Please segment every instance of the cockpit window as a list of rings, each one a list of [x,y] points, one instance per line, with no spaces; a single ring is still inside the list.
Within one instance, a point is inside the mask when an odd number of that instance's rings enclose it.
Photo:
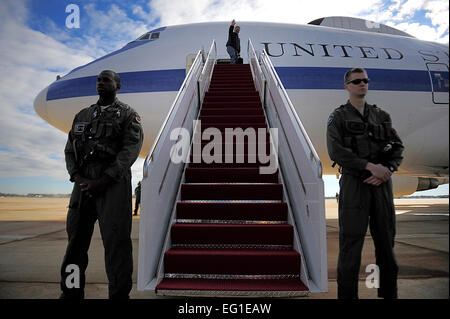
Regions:
[[[161,27],[147,32],[136,39],[130,42],[131,43],[136,42],[134,41],[150,40],[154,40],[159,39],[160,35],[160,32],[164,31],[167,28],[165,27]]]
[[[148,40],[150,35],[150,33],[146,32],[148,33],[146,33],[138,38],[137,40]]]
[[[135,41],[142,40],[148,40],[148,39],[150,35],[150,33],[148,32],[146,33],[145,33],[135,40]]]
[[[153,39],[151,40],[158,39],[160,34],[159,32],[148,32],[142,35],[134,41],[146,40]]]

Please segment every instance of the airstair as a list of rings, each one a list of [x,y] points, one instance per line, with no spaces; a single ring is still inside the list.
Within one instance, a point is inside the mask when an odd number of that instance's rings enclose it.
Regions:
[[[249,39],[248,46],[248,65],[217,64],[216,44],[214,40],[207,55],[199,51],[144,164],[139,240],[138,290],[155,290],[157,295],[222,297],[231,296],[292,297],[327,291],[327,272],[324,199],[321,163],[268,56],[263,50],[258,57]]]

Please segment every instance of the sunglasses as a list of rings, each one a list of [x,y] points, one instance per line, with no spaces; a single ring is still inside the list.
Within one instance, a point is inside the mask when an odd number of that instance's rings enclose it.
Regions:
[[[346,84],[352,83],[356,85],[361,84],[359,83],[364,82],[366,84],[370,82],[371,81],[367,78],[362,78],[364,79],[356,79],[351,81],[347,81]]]

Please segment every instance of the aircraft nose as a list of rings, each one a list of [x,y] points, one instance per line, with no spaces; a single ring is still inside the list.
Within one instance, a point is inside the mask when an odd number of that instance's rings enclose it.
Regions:
[[[43,119],[48,122],[47,102],[46,98],[48,89],[48,87],[46,87],[37,95],[34,101],[34,108],[37,114]]]

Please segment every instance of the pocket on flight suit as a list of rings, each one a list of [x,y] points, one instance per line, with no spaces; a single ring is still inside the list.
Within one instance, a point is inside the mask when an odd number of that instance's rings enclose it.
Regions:
[[[364,158],[368,157],[370,154],[370,142],[368,138],[364,135],[359,135],[355,136],[358,153],[359,157]]]
[[[357,237],[364,236],[366,233],[368,225],[368,215],[365,210],[361,192],[363,187],[362,182],[359,177],[355,177],[350,175],[342,175],[340,182],[339,207],[339,232],[346,236]]]
[[[113,121],[107,121],[109,122],[105,122],[105,137],[111,138],[115,138],[119,135],[121,131],[121,127],[120,126],[117,122]]]

